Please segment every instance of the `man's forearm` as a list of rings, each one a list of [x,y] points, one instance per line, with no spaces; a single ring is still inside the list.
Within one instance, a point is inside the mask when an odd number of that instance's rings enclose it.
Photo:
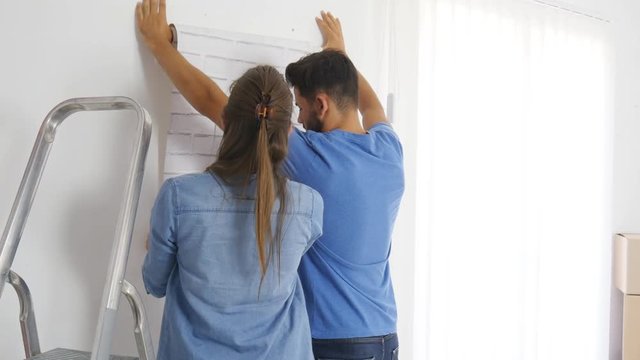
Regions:
[[[386,121],[386,117],[382,106],[375,92],[364,76],[358,71],[358,107],[363,119],[363,124],[366,130],[370,128],[377,123],[381,121]]]
[[[218,85],[201,71],[188,62],[180,53],[167,42],[151,49],[156,59],[179,91],[186,99],[198,112],[211,119],[219,127],[224,130],[224,126],[221,115],[228,99],[225,93],[220,89]]]

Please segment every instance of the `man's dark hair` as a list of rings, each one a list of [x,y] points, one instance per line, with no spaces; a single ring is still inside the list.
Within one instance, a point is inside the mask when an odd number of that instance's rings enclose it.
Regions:
[[[325,50],[307,56],[294,63],[289,64],[286,69],[286,80],[292,86],[296,87],[302,96],[311,102],[315,95],[320,91],[326,93],[337,105],[342,111],[351,106],[358,108],[358,73],[355,67],[349,58],[340,51],[332,50]]]

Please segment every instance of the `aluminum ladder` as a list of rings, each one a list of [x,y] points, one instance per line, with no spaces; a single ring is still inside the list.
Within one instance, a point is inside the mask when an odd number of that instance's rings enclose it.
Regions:
[[[64,101],[52,109],[46,117],[41,126],[0,242],[0,298],[4,287],[4,283],[9,282],[16,290],[20,304],[20,313],[19,317],[26,359],[33,360],[55,359],[59,360],[84,359],[98,360],[117,359],[138,359],[131,357],[121,357],[109,355],[118,307],[121,293],[125,296],[132,308],[134,319],[134,334],[140,360],[156,360],[152,344],[146,316],[139,294],[134,287],[124,279],[135,218],[142,184],[145,162],[151,134],[151,121],[145,109],[132,99],[125,97],[94,97],[92,98],[75,98]],[[41,353],[32,301],[29,289],[23,279],[10,269],[29,214],[34,197],[59,125],[69,116],[79,111],[105,111],[107,110],[131,110],[136,113],[138,125],[136,146],[132,158],[124,197],[118,219],[115,238],[112,249],[93,346],[92,353],[60,348]]]

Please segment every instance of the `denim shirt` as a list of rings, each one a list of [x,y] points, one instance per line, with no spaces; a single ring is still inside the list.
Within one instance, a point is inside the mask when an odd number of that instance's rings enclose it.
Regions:
[[[207,173],[180,176],[166,181],[159,192],[152,212],[149,250],[143,265],[143,279],[147,292],[157,297],[166,296],[157,360],[220,359],[313,359],[310,331],[303,292],[297,272],[301,257],[322,233],[323,205],[322,199],[316,191],[299,183],[288,181],[286,209],[279,260],[276,252],[262,282],[255,235],[255,180],[245,190],[232,187],[213,174]],[[275,230],[279,205],[277,201],[272,216],[272,226]]]

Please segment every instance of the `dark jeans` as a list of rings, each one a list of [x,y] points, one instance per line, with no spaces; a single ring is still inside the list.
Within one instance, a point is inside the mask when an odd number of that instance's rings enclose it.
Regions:
[[[384,336],[357,338],[333,339],[313,339],[313,351],[316,360],[398,360],[399,344],[396,332]]]

